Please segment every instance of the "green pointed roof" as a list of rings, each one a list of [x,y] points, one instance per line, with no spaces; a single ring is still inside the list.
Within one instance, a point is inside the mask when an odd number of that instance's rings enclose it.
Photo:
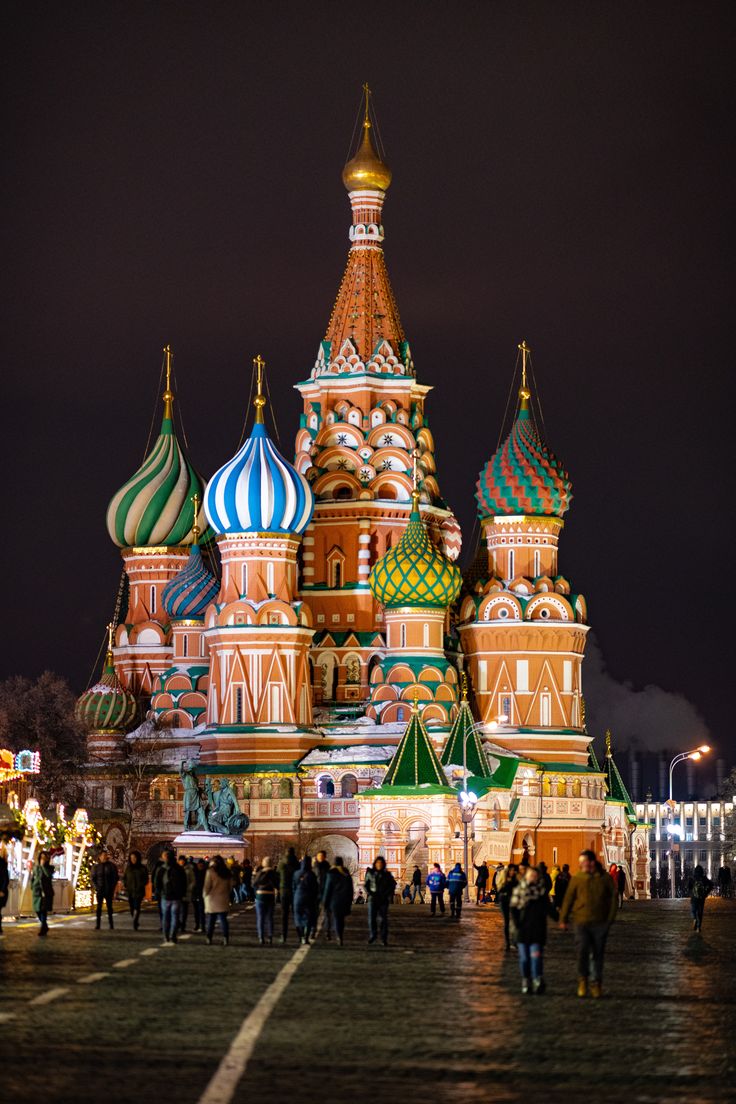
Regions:
[[[396,751],[381,785],[381,790],[394,786],[415,788],[430,785],[449,789],[446,778],[415,703],[408,726]]]
[[[477,731],[469,704],[464,691],[459,710],[454,721],[441,756],[442,766],[465,764],[469,776],[490,777],[491,771]]]
[[[636,813],[631,798],[615,763],[611,746],[611,735],[610,730],[605,734],[606,748],[605,772],[609,798],[625,805],[629,819],[636,820]]]

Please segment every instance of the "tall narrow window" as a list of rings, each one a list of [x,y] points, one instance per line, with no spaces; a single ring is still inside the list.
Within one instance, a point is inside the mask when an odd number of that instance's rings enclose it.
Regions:
[[[479,691],[482,693],[487,691],[487,660],[480,660],[478,664],[478,675]]]
[[[511,580],[514,578],[514,550],[509,548],[508,557],[508,579]]]
[[[155,586],[150,586],[150,613],[155,615],[156,611],[156,601],[157,595]]]
[[[182,646],[182,653],[184,657],[188,657],[188,636],[186,633],[183,637]]]
[[[548,693],[542,693],[540,696],[540,720],[542,726],[551,726],[551,695]]]
[[[534,576],[535,578],[539,577],[541,573],[540,558],[540,550],[535,550],[534,555]]]
[[[269,594],[274,594],[274,565],[272,561],[267,563],[267,587]]]
[[[428,648],[430,644],[430,640],[429,635],[430,631],[430,627],[428,623],[424,623],[423,630],[423,644],[424,648]]]
[[[238,724],[242,723],[243,717],[243,692],[242,687],[236,687],[235,692],[235,723]]]
[[[332,567],[332,572],[333,576],[332,581],[332,585],[333,589],[339,589],[342,585],[342,565],[340,561],[334,560]]]
[[[563,660],[563,692],[568,693],[572,692],[572,660]]]
[[[246,596],[248,585],[248,567],[246,563],[242,564],[241,577],[241,594]]]
[[[529,688],[529,660],[517,660],[516,665],[516,686],[517,692],[528,692]]]
[[[402,623],[400,627],[400,647],[402,648],[406,647],[406,624]]]

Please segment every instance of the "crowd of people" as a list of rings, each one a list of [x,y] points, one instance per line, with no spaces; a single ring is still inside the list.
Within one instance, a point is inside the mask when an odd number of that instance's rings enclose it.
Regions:
[[[210,859],[187,857],[166,849],[150,873],[139,851],[131,850],[122,877],[106,851],[100,852],[90,874],[96,903],[96,929],[101,929],[104,912],[110,930],[115,926],[114,900],[122,883],[134,931],[139,929],[142,906],[149,889],[158,910],[159,926],[165,943],[176,943],[189,924],[211,945],[218,927],[223,945],[229,945],[229,912],[232,904],[243,903],[255,909],[257,937],[261,945],[273,944],[276,908],[280,904],[280,942],[287,943],[291,923],[301,944],[310,944],[321,930],[327,940],[343,946],[346,920],[355,905],[366,905],[368,943],[388,943],[390,906],[399,899],[409,904],[429,902],[429,917],[444,916],[447,893],[450,919],[459,921],[470,883],[459,861],[446,874],[436,861],[425,878],[417,864],[399,897],[396,880],[379,854],[358,887],[342,855],[329,862],[324,850],[299,858],[291,846],[276,865],[268,855],[255,866],[217,855]],[[493,902],[501,911],[505,948],[518,954],[522,994],[545,993],[544,956],[549,921],[557,922],[562,930],[574,929],[577,947],[577,995],[601,997],[605,949],[609,930],[626,897],[626,873],[614,864],[606,871],[593,852],[584,849],[579,856],[579,870],[572,875],[567,864],[548,869],[544,861],[532,866],[526,852],[519,863],[497,864],[492,873],[486,861],[474,866],[476,906]],[[39,851],[29,879],[33,908],[39,920],[39,936],[46,937],[54,899],[53,868],[49,851]],[[701,932],[706,899],[715,888],[699,865],[694,869],[689,889],[693,931]],[[0,935],[2,931],[2,909],[8,898],[7,862],[0,855]]]

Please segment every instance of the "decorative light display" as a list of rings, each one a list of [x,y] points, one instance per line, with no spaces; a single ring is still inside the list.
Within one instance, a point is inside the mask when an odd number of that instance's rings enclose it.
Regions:
[[[41,758],[39,752],[25,750],[15,753],[7,749],[0,749],[0,782],[10,781],[27,774],[38,774],[40,770]]]

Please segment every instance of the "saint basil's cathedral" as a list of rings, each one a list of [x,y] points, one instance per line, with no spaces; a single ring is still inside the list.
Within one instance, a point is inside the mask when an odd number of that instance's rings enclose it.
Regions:
[[[250,821],[243,840],[223,839],[224,854],[238,843],[254,858],[289,844],[348,855],[356,867],[365,867],[380,850],[399,879],[417,865],[463,861],[463,829],[469,829],[472,862],[506,863],[523,857],[571,866],[585,846],[626,868],[632,894],[648,894],[648,845],[607,743],[604,763],[598,763],[585,724],[582,667],[587,631],[587,605],[559,568],[558,544],[572,496],[569,477],[540,434],[530,383],[528,347],[519,345],[520,388],[511,430],[481,472],[475,488],[482,546],[464,578],[459,567],[461,529],[441,494],[428,411],[430,386],[419,381],[386,268],[382,214],[392,173],[377,150],[368,91],[357,150],[341,174],[352,208],[347,264],[314,366],[297,388],[304,402],[291,459],[280,454],[267,428],[264,361],[255,358],[252,424],[244,442],[207,481],[182,448],[175,422],[170,349],[166,349],[161,432],[140,467],[112,498],[107,513],[108,534],[121,551],[124,576],[100,681],[81,697],[77,711],[89,731],[88,804],[114,855],[134,842],[153,856],[183,829],[181,765],[190,764],[207,787],[227,786]]]

